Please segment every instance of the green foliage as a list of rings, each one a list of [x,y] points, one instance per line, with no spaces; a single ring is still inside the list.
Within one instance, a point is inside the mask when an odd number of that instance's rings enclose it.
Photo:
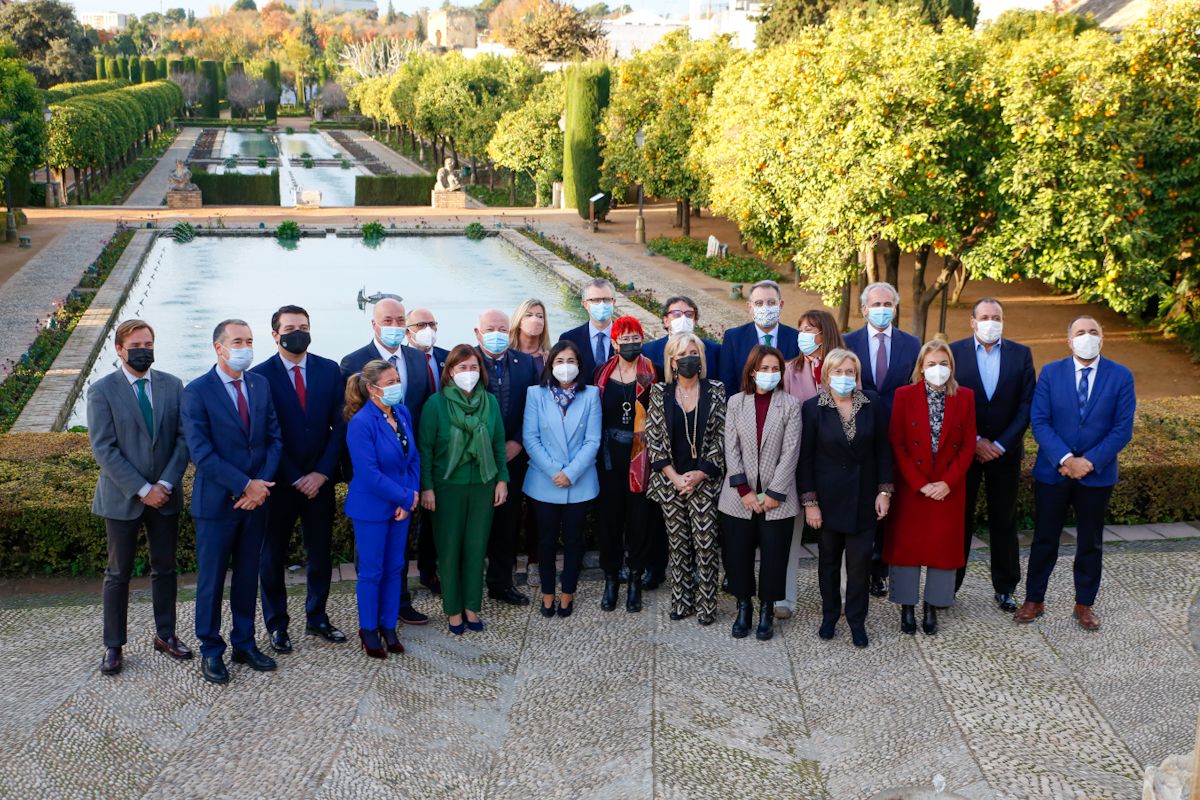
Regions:
[[[179,133],[174,130],[167,130],[156,139],[152,146],[141,151],[138,156],[123,169],[115,171],[99,190],[95,191],[84,203],[90,205],[110,205],[119,204],[119,198],[127,197],[129,192],[147,174],[165,153]]]
[[[477,222],[472,222],[467,225],[464,231],[465,236],[470,240],[474,241],[478,241],[483,239],[487,236],[487,232],[483,225]]]
[[[373,221],[362,224],[359,229],[364,240],[377,240],[385,237],[385,228],[383,224],[377,221]]]
[[[500,117],[493,135],[487,146],[487,153],[497,165],[529,176],[536,188],[536,205],[548,205],[553,183],[562,179],[563,147],[563,131],[558,127],[565,108],[565,82],[563,73],[559,71],[551,74],[536,86],[525,103]]]
[[[293,241],[297,240],[301,237],[302,233],[301,229],[298,223],[292,220],[284,220],[275,228],[275,238],[286,241]]]
[[[538,6],[531,14],[515,21],[507,32],[507,44],[519,52],[542,61],[566,62],[591,55],[603,38],[603,32],[599,22],[568,3],[552,0]]]
[[[386,175],[378,176],[358,175],[355,179],[355,206],[384,206],[388,205],[409,206],[425,206],[429,205],[432,186],[429,176],[420,175]]]
[[[200,62],[200,72],[206,83],[202,104],[202,113],[207,117],[219,117],[220,111],[219,101],[220,97],[220,87],[217,62],[212,60],[205,60]]]
[[[132,83],[141,83],[143,79],[142,76],[142,68],[141,59],[135,58],[130,60],[128,68],[129,70],[129,81]]]
[[[544,187],[539,185],[535,196],[535,185],[527,174],[517,173],[515,201],[506,180],[504,185],[498,184],[494,189],[483,183],[465,186],[467,193],[487,206],[502,207],[532,207],[539,203],[547,206],[552,190],[551,184]]]
[[[56,84],[45,91],[45,98],[47,103],[52,104],[60,102],[70,97],[82,95],[97,94],[110,91],[128,86],[130,82],[122,78],[111,78],[89,81]]]
[[[838,0],[772,0],[764,6],[755,31],[755,41],[758,48],[766,49],[794,40],[806,27],[823,24],[827,16],[838,4]]]
[[[564,190],[567,204],[576,208],[582,217],[588,217],[588,199],[600,190],[601,144],[598,128],[603,112],[609,102],[611,75],[607,64],[593,62],[568,68],[566,79],[565,102],[566,129],[564,137],[564,156],[563,160]]]
[[[181,244],[188,243],[194,240],[196,233],[195,227],[185,221],[179,221],[172,227],[171,235],[174,241]]]
[[[707,247],[706,243],[689,237],[658,237],[647,242],[647,249],[687,265],[699,271],[724,281],[750,284],[763,280],[780,280],[780,275],[774,268],[759,259],[747,256],[735,255],[706,257]]]
[[[14,204],[19,204],[21,192],[15,190],[18,184],[22,187],[27,183],[29,173],[38,165],[44,163],[46,130],[42,115],[42,95],[32,75],[14,58],[0,57],[0,119],[6,122],[0,126],[0,179],[0,183],[6,182],[12,192]]]
[[[273,170],[268,174],[242,174],[230,172],[215,175],[195,168],[191,179],[201,190],[203,204],[208,205],[255,205],[280,206],[280,196],[278,170]]]
[[[15,48],[20,59],[33,75],[38,85],[43,88],[65,81],[85,80],[95,74],[93,47],[77,20],[72,6],[59,0],[26,0],[0,5],[0,41],[7,40]],[[118,77],[109,70],[108,77]]]

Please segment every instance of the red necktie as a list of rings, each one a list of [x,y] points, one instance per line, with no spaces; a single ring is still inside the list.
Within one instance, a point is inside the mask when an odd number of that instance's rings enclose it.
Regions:
[[[428,352],[424,355],[426,355],[427,368],[430,388],[430,394],[435,393],[438,389],[432,364],[432,354]]]
[[[237,407],[243,426],[248,433],[251,427],[251,423],[247,400],[245,395],[242,390],[242,380],[232,380],[235,390],[237,401]]]
[[[293,367],[295,379],[295,388],[302,411],[306,411],[306,389],[302,373],[300,366],[297,365]]]

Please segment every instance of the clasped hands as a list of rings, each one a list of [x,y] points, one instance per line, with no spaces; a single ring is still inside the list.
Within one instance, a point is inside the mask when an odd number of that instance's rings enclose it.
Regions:
[[[267,481],[259,479],[251,479],[234,505],[235,509],[247,511],[252,511],[264,504],[269,496],[271,487],[275,485],[275,481]]]
[[[414,511],[420,499],[420,494],[414,490],[412,503],[407,506],[402,505],[397,507],[394,516],[394,521],[402,521],[407,518],[412,511]]]
[[[928,483],[920,489],[920,493],[926,497],[933,500],[940,501],[946,498],[950,493],[950,488],[945,481],[938,481],[936,482]]]
[[[1094,470],[1094,465],[1087,458],[1080,456],[1070,456],[1060,466],[1058,470],[1059,474],[1070,479],[1079,480],[1083,478]]]
[[[706,473],[701,470],[692,470],[682,474],[674,473],[668,476],[678,493],[685,496],[690,494],[708,477]]]
[[[160,483],[155,483],[147,493],[141,500],[146,506],[156,509],[161,509],[170,499],[172,492]]]
[[[741,500],[744,507],[752,513],[762,514],[780,507],[780,503],[776,500],[768,495],[764,494],[761,503],[755,493],[751,492],[741,496]]]
[[[976,443],[976,460],[981,463],[986,463],[1001,457],[1005,453],[996,444],[989,440],[984,438],[979,438]]]

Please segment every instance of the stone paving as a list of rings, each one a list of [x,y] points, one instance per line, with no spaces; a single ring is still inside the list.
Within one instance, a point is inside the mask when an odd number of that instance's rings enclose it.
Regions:
[[[666,590],[648,594],[644,613],[600,612],[598,581],[582,582],[575,616],[545,620],[534,610],[485,605],[486,631],[457,638],[446,633],[436,600],[421,590],[416,605],[434,616],[430,626],[402,630],[408,653],[381,662],[369,660],[352,644],[336,646],[301,636],[275,673],[259,674],[237,665],[226,688],[203,683],[196,664],[177,664],[150,650],[151,606],[144,596],[133,602],[125,672],[113,679],[98,674],[100,609],[88,599],[77,605],[42,602],[0,613],[0,798],[200,798],[222,797],[385,798],[866,798],[896,786],[925,785],[942,773],[949,791],[971,799],[1137,798],[1143,767],[1191,749],[1200,694],[1200,658],[1189,641],[1200,577],[1200,541],[1161,541],[1110,546],[1099,610],[1104,626],[1099,633],[1084,632],[1070,618],[1069,552],[1064,552],[1042,622],[1020,627],[992,607],[985,560],[972,560],[965,590],[935,637],[900,635],[893,606],[874,599],[869,619],[870,649],[853,649],[844,625],[831,643],[818,640],[815,562],[808,559],[800,570],[801,608],[767,643],[729,638],[733,600],[724,596],[717,625],[669,621]],[[330,599],[331,618],[353,634],[353,584],[341,582]],[[178,624],[192,642],[193,604],[185,591]],[[302,595],[292,593],[292,615],[302,614]]]
[[[164,154],[123,203],[126,206],[157,208],[161,206],[168,186],[168,177],[173,170],[176,159],[185,161],[202,129],[193,127],[185,127],[180,129],[178,136]]]

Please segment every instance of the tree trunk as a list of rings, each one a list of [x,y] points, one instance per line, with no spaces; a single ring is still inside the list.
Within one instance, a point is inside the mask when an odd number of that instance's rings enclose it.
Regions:
[[[869,283],[874,283],[878,281],[878,273],[877,264],[875,256],[875,246],[873,242],[864,248],[858,255],[860,264],[865,274],[865,280]]]
[[[849,318],[851,299],[851,285],[848,280],[843,284],[841,292],[842,300],[837,317],[837,323],[840,330],[844,332],[848,330],[849,326]]]
[[[969,270],[959,262],[959,267],[955,273],[955,283],[951,291],[950,301],[956,304],[960,302],[960,298],[963,291],[970,278]]]
[[[489,181],[488,179],[489,189],[494,190],[495,188],[496,165],[489,160],[488,163]]]
[[[681,201],[680,205],[681,209],[681,217],[683,232],[683,236],[690,236],[691,231],[690,220],[691,216],[690,199],[685,197]]]
[[[958,262],[952,258],[945,258],[941,269],[932,285],[925,287],[925,275],[930,250],[929,246],[923,246],[918,252],[919,267],[914,273],[914,305],[911,332],[923,342],[925,341],[929,307],[951,279],[958,266]]]
[[[899,287],[899,272],[900,250],[896,242],[880,238],[877,243],[876,252],[882,267],[882,275],[880,279],[886,281],[894,287]],[[896,324],[899,324],[900,309],[896,309]]]
[[[697,218],[701,218],[701,212],[702,210],[700,205],[697,205],[691,209],[693,216]]]
[[[676,200],[675,219],[672,225],[673,228],[683,227],[682,203]]]
[[[478,162],[476,156],[472,155],[471,158],[471,168],[472,168],[471,185],[478,185]]]
[[[453,159],[453,165],[455,170],[460,170],[461,166],[458,151],[453,139],[453,137],[446,137],[448,145],[451,151]]]
[[[515,170],[510,172],[509,190],[510,200],[510,205],[515,206],[517,203],[517,190],[516,186],[517,182],[517,174]]]

